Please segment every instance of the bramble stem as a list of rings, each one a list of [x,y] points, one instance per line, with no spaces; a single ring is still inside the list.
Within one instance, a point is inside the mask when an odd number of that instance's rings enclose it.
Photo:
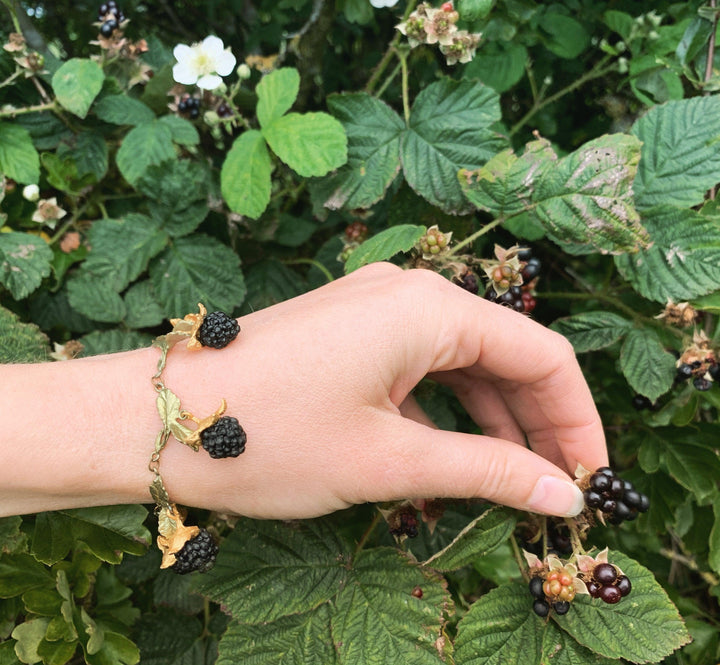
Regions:
[[[398,52],[398,58],[399,56],[402,72],[402,95],[404,118],[407,126],[409,124],[410,115],[409,94],[409,77],[407,61],[407,53]]]
[[[401,70],[402,64],[398,63],[395,68],[388,76],[383,83],[381,87],[374,96],[377,98],[381,98],[387,88],[397,75],[400,70]]]
[[[326,278],[328,282],[333,282],[335,278],[330,272],[323,264],[316,260],[307,258],[298,258],[294,259],[289,259],[282,262],[289,265],[296,264],[307,264],[311,265],[315,267],[323,273]]]
[[[581,76],[569,85],[548,97],[542,99],[542,89],[539,96],[528,111],[510,130],[509,135],[512,136],[518,132],[536,113],[589,81],[602,76],[616,68],[615,64],[605,67],[611,56],[606,55],[590,70]]]
[[[7,8],[10,14],[14,27],[14,31],[19,34],[22,34],[22,30],[18,20],[16,11],[17,11],[15,4],[12,0],[2,0],[2,2]]]
[[[455,245],[447,254],[447,256],[452,256],[456,254],[458,250],[473,242],[478,238],[487,233],[504,222],[505,218],[501,217],[486,225],[460,242]]]
[[[48,110],[54,110],[56,107],[56,103],[52,101],[50,102],[17,109],[0,110],[0,118],[5,117],[13,118],[20,115],[37,112],[42,112]]]
[[[372,521],[366,530],[363,534],[355,550],[353,557],[356,557],[366,544],[370,536],[382,519],[382,514],[378,511],[375,515]]]
[[[510,543],[513,550],[513,554],[521,574],[524,580],[529,583],[529,577],[527,571],[527,566],[516,539],[514,535],[511,535],[510,539]]]

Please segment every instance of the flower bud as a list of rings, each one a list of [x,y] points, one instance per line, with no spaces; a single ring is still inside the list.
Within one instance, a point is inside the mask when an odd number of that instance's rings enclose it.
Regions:
[[[22,197],[31,202],[38,201],[39,197],[39,189],[38,185],[34,184],[30,184],[23,188]]]
[[[245,63],[241,63],[236,70],[238,75],[241,80],[245,80],[249,79],[251,75],[251,71],[249,66]]]

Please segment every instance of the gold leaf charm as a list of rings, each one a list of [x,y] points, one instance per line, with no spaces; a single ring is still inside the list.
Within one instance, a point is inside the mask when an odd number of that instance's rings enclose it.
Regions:
[[[174,565],[176,561],[175,554],[181,550],[186,543],[200,533],[200,528],[196,526],[187,527],[183,523],[183,519],[176,505],[171,503],[167,507],[163,507],[158,516],[159,524],[158,529],[160,534],[157,539],[157,544],[163,555],[161,569],[168,568]]]
[[[217,423],[217,422],[226,410],[227,405],[225,399],[222,399],[219,409],[214,413],[202,419],[198,418],[186,411],[181,411],[179,419],[193,421],[198,425],[197,429],[193,430],[178,424],[178,428],[183,428],[179,432],[173,427],[173,435],[182,443],[192,448],[197,451],[201,445],[201,441],[200,436],[201,432]]]
[[[196,336],[197,333],[207,313],[206,309],[202,303],[198,303],[199,314],[192,313],[187,315],[182,319],[170,319],[170,322],[173,326],[173,330],[168,336],[178,334],[189,338],[187,346],[188,349],[195,350],[203,348]]]

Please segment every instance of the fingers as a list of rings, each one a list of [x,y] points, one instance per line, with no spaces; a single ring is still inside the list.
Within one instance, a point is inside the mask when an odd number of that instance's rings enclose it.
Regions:
[[[428,496],[450,498],[481,498],[523,510],[560,516],[575,516],[584,508],[583,495],[568,476],[552,463],[529,450],[512,442],[496,438],[435,430],[415,422],[388,414],[388,437],[382,440],[394,442],[384,449],[381,464],[378,457],[370,455],[356,472],[366,478],[361,489],[367,493],[361,497],[349,497],[350,501],[372,501],[404,498],[410,496]]]

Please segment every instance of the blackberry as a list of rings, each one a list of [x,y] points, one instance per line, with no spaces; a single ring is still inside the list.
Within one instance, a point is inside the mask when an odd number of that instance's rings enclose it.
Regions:
[[[204,346],[220,349],[226,347],[229,343],[235,339],[240,331],[240,327],[236,320],[221,311],[217,311],[206,315],[196,335],[199,342]]]
[[[599,509],[610,524],[618,525],[625,521],[631,521],[637,518],[639,512],[646,512],[650,506],[648,497],[636,491],[632,483],[622,479],[609,467],[601,467],[591,474],[587,482],[589,486],[583,492],[587,508]]]
[[[599,563],[593,571],[593,579],[601,586],[613,585],[617,578],[617,571],[613,565],[609,563]]]
[[[109,38],[118,27],[117,20],[111,19],[106,21],[101,25],[100,30],[101,35],[106,38]]]
[[[231,108],[224,101],[217,107],[216,112],[220,118],[225,118],[232,117],[234,114]]]
[[[712,386],[712,381],[709,380],[703,377],[697,377],[693,379],[693,385],[696,390],[701,391],[705,391],[709,390]]]
[[[689,364],[683,363],[677,367],[676,374],[676,378],[681,381],[687,380],[692,376],[693,372],[693,367]]]
[[[554,603],[552,607],[556,614],[561,615],[567,614],[570,608],[570,603],[566,601],[559,601]]]
[[[417,512],[411,507],[403,507],[399,513],[392,520],[390,528],[390,533],[396,537],[406,536],[410,538],[415,538],[419,535]]]
[[[542,618],[546,617],[549,613],[550,609],[550,605],[545,600],[537,599],[533,604],[533,610],[535,614]]]
[[[523,279],[523,283],[527,284],[534,279],[540,274],[541,267],[541,263],[539,259],[533,257],[528,260],[526,264],[523,268],[521,273]]]
[[[652,408],[652,402],[646,397],[642,395],[638,394],[633,397],[632,401],[632,405],[636,410],[640,411],[644,410],[648,410]]]
[[[622,593],[617,587],[613,586],[603,586],[598,593],[598,597],[606,603],[610,604],[614,604],[620,601],[622,597]]]
[[[460,276],[453,279],[453,283],[454,283],[472,294],[477,295],[479,291],[479,286],[477,278],[475,274],[469,271],[467,271]]]
[[[532,596],[537,599],[544,599],[545,597],[543,586],[543,580],[540,576],[535,576],[530,579],[529,585],[529,590]]]
[[[521,295],[524,306],[524,313],[531,313],[535,308],[537,304],[535,297],[528,291],[523,291]]]
[[[209,453],[210,457],[217,459],[239,456],[245,449],[245,444],[247,439],[246,434],[236,418],[227,416],[223,416],[213,425],[201,431],[200,436],[203,448]]]
[[[525,248],[518,251],[517,254],[518,259],[523,262],[527,262],[532,256],[532,250],[529,248]]]
[[[201,529],[199,533],[187,542],[175,555],[176,561],[170,569],[179,574],[186,574],[197,571],[202,572],[206,572],[212,568],[215,563],[219,548],[210,534],[206,529]]]
[[[615,587],[620,591],[623,597],[628,596],[632,588],[632,585],[628,577],[624,575],[620,575],[617,579],[615,583]]]

